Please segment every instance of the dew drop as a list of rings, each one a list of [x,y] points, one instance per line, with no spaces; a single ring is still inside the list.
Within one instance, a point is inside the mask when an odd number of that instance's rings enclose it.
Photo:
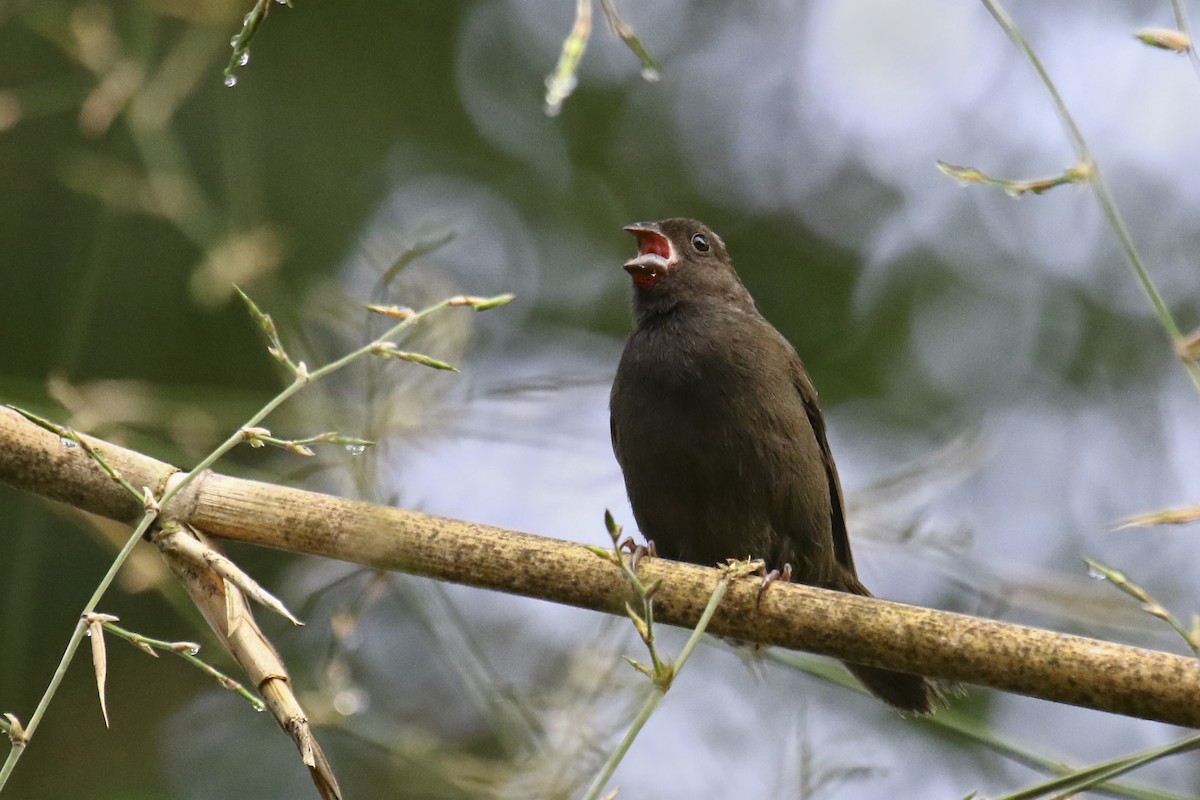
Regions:
[[[366,449],[365,445],[357,444],[349,444],[345,446],[346,451],[352,456],[358,456],[363,454]]]
[[[1107,576],[1099,569],[1093,566],[1089,566],[1087,570],[1087,576],[1094,580],[1102,581],[1107,579]]]
[[[250,11],[243,17],[243,23],[244,27],[250,25],[253,19],[253,15]]]
[[[63,436],[60,440],[61,445],[66,449],[70,449],[74,448],[78,446],[77,442],[71,439]]]
[[[238,79],[235,75],[227,75],[224,80],[224,85],[231,88],[237,85]]]
[[[247,65],[250,59],[250,55],[249,50],[241,54],[238,59],[237,62],[238,65],[243,67]]]
[[[648,66],[643,68],[641,71],[641,75],[642,79],[648,82],[658,82],[661,78],[661,73],[657,68]]]
[[[233,36],[230,41],[230,47],[236,48],[238,44],[240,38],[240,34]]]

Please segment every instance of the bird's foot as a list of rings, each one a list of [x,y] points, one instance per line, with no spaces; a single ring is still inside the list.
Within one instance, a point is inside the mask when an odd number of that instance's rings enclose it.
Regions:
[[[636,573],[638,563],[643,556],[657,557],[656,547],[653,540],[647,540],[645,545],[637,544],[632,537],[627,537],[618,545],[618,551],[628,551],[631,555],[630,569]]]
[[[763,579],[756,598],[756,609],[760,606],[763,597],[766,591],[771,584],[777,581],[790,582],[792,575],[792,568],[790,563],[784,563],[782,570],[774,569],[768,572],[764,566],[761,572]]]

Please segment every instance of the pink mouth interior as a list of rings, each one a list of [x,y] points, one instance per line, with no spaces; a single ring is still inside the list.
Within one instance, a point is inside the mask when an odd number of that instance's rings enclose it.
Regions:
[[[669,241],[662,235],[652,230],[637,230],[633,232],[637,239],[639,255],[655,254],[669,261],[671,254]]]

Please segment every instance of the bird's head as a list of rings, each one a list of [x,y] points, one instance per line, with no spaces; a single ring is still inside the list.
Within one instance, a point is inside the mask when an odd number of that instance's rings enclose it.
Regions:
[[[641,222],[628,225],[624,229],[637,237],[638,254],[623,265],[635,285],[635,303],[639,311],[652,313],[666,310],[686,301],[750,299],[733,268],[729,255],[721,238],[703,223],[688,218],[673,218],[655,222]]]

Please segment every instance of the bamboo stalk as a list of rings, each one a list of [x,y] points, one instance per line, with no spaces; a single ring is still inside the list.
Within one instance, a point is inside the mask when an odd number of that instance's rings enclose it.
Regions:
[[[825,654],[843,660],[986,686],[1049,700],[1190,727],[1200,727],[1200,662],[1179,655],[794,584],[774,584],[756,610],[757,580],[735,580],[708,628],[714,634]],[[619,570],[581,544],[211,473],[187,486],[163,511],[166,517],[194,526],[211,535],[623,615],[629,587]],[[136,521],[143,510],[78,448],[65,448],[58,437],[7,409],[0,409],[0,481],[124,522]],[[644,557],[637,567],[643,582],[664,581],[655,598],[656,621],[690,628],[696,625],[721,574],[715,569]],[[162,488],[178,470],[170,465],[98,440],[90,440],[132,485]]]

